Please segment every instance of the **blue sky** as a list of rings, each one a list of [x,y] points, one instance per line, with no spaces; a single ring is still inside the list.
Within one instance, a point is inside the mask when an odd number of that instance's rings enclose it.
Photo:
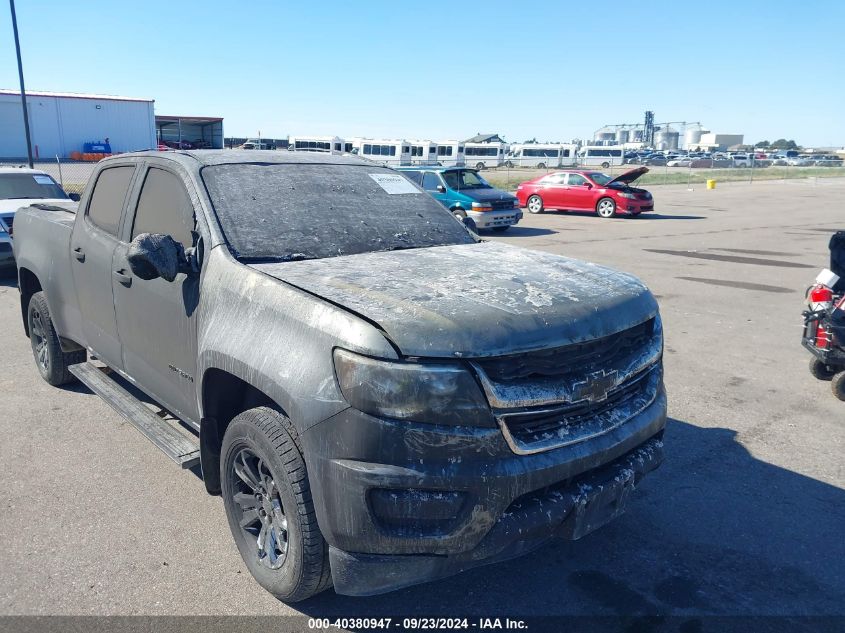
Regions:
[[[316,134],[438,138],[465,138],[479,132],[500,132],[510,141],[584,138],[606,123],[641,122],[645,109],[655,110],[657,121],[700,121],[711,131],[745,134],[747,142],[786,136],[806,146],[845,145],[845,51],[843,39],[845,1],[820,1],[594,2],[512,0],[403,2],[314,0],[298,2],[274,2],[43,0],[16,0],[27,86],[32,89],[154,97],[158,114],[224,116],[226,136]],[[0,3],[0,87],[16,88],[18,84],[8,6]]]

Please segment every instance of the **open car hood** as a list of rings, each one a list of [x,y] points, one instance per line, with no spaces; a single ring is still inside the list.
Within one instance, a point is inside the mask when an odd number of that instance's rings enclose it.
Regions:
[[[377,325],[404,355],[426,357],[482,357],[529,351],[571,344],[612,334],[646,321],[657,313],[657,303],[649,291],[636,277],[600,266],[548,253],[527,250],[498,243],[486,243],[370,253],[294,262],[248,264],[253,268],[338,305]]]
[[[630,184],[641,176],[649,171],[648,167],[643,166],[628,171],[621,174],[609,182],[608,185],[618,182],[626,184]]]

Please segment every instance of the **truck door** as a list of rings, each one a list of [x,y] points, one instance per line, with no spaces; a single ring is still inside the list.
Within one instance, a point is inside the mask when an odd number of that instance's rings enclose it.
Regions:
[[[197,359],[196,312],[199,296],[199,276],[180,273],[172,283],[159,278],[146,281],[132,275],[126,259],[128,242],[141,233],[156,233],[169,235],[186,248],[193,246],[191,232],[195,227],[195,209],[183,178],[171,171],[157,167],[149,167],[145,172],[136,205],[128,211],[123,233],[126,242],[115,251],[114,269],[119,276],[113,280],[117,329],[122,344],[124,372],[146,392],[175,414],[198,423],[198,411],[195,386]]]
[[[72,274],[82,318],[82,327],[86,344],[98,358],[115,369],[123,369],[121,349],[116,324],[112,288],[112,258],[119,241],[118,237],[127,196],[136,167],[132,164],[107,168],[100,171],[82,217],[75,222],[70,242]]]

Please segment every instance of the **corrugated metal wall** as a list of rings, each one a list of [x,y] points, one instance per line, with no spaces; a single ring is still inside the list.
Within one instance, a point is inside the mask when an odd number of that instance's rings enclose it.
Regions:
[[[83,144],[87,142],[104,141],[108,136],[113,152],[123,152],[155,148],[156,142],[153,102],[43,96],[28,96],[27,100],[34,153],[36,149],[40,158],[67,157],[73,151],[83,152]],[[20,158],[26,155],[23,120],[19,95],[0,94],[0,158]]]

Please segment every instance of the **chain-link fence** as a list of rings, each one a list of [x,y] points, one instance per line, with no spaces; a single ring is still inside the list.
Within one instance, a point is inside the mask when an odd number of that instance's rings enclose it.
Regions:
[[[845,168],[841,159],[822,159],[788,163],[776,164],[771,161],[741,161],[732,159],[714,160],[707,159],[698,161],[661,161],[657,164],[649,163],[642,165],[636,163],[610,164],[606,166],[582,166],[577,164],[556,166],[547,165],[526,167],[503,165],[483,171],[484,178],[494,186],[506,190],[514,190],[518,184],[548,173],[565,169],[592,169],[615,176],[644,165],[649,171],[638,178],[636,186],[673,184],[696,188],[707,186],[708,181],[713,181],[712,186],[723,184],[752,184],[759,181],[769,181],[845,177]]]
[[[57,159],[49,160],[39,160],[34,163],[34,168],[42,171],[53,177],[63,188],[69,194],[81,194],[96,164],[96,161],[75,161],[68,159]],[[27,167],[27,163],[0,161],[0,167]]]

